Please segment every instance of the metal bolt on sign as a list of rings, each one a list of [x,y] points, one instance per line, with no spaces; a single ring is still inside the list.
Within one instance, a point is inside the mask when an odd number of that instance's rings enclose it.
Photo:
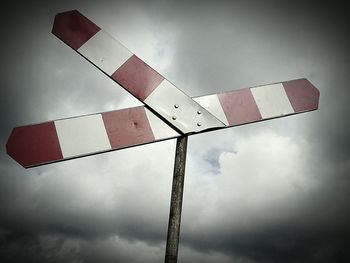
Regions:
[[[57,120],[17,127],[13,129],[6,145],[7,153],[25,168],[52,163],[159,141],[177,138],[167,240],[165,263],[177,262],[185,168],[188,136],[209,131],[316,110],[319,102],[319,91],[306,79],[298,79],[193,98],[188,96],[129,50],[113,37],[76,10],[56,14],[52,33],[143,103],[143,106]]]

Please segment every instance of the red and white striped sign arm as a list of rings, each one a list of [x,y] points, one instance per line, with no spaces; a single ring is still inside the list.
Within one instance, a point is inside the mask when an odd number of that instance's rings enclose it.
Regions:
[[[30,167],[98,153],[178,137],[177,133],[156,116],[143,106],[138,107],[60,120],[14,128],[6,145],[8,154],[24,167]],[[299,79],[279,83],[244,89],[194,98],[199,103],[210,112],[228,126],[234,126],[281,117],[318,109],[319,92],[307,79]]]
[[[281,117],[318,109],[319,97],[319,92],[316,87],[311,84],[307,79],[297,79],[278,83],[248,88],[227,92],[194,98],[194,99],[215,116],[228,126],[234,126],[275,118]]]
[[[139,145],[163,140],[178,137],[178,134],[155,115],[143,106],[131,108],[78,117],[19,127],[13,129],[6,146],[8,154],[25,168],[94,154]]]
[[[199,132],[213,128],[224,127],[225,125],[175,86],[125,47],[119,42],[87,18],[77,11],[71,11],[60,13],[56,15],[52,32],[64,42],[83,56],[115,81],[125,89],[162,117],[169,125],[184,134]]]

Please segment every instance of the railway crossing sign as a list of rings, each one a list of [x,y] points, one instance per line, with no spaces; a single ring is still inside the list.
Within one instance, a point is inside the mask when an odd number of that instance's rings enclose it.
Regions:
[[[143,103],[145,105],[136,107],[76,117],[17,127],[13,129],[6,145],[7,153],[23,167],[28,168],[51,163],[164,140],[177,138],[173,184],[171,199],[165,262],[177,262],[179,236],[187,142],[188,136],[209,131],[311,111],[318,109],[319,91],[306,79],[299,79],[192,98],[188,96],[163,76],[148,65],[105,31],[76,10],[56,14],[52,33],[85,58],[100,70]]]

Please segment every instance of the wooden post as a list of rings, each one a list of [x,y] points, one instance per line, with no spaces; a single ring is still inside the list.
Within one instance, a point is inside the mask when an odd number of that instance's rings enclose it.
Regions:
[[[172,191],[169,218],[168,229],[166,249],[165,256],[165,263],[177,263],[179,240],[180,228],[183,194],[185,171],[186,162],[187,142],[188,138],[186,135],[180,137],[177,139],[173,178]]]

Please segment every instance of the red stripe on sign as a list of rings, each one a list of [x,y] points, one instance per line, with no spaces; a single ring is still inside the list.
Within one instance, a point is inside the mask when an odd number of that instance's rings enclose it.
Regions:
[[[101,29],[95,24],[76,10],[71,11],[65,12],[57,14],[55,17],[52,33],[62,40],[71,47],[76,50],[78,49]]]
[[[306,79],[299,79],[297,80],[288,81],[282,83],[285,89],[287,95],[295,112],[300,112],[312,110],[318,108],[319,95],[320,95],[319,91]]]
[[[223,93],[217,94],[227,119],[230,125],[236,125],[256,121],[262,119],[260,112],[257,106],[250,89],[244,89]]]
[[[102,113],[103,120],[105,125],[111,146],[113,149],[118,148],[139,144],[151,142],[155,140],[154,136],[143,106],[138,107]]]
[[[136,56],[133,55],[119,68],[113,73],[111,77],[116,81],[124,88],[136,97],[142,101],[144,101],[147,97],[165,78],[162,76]]]
[[[63,158],[57,134],[55,127],[54,122],[49,122],[47,123],[40,124],[18,127],[13,129],[8,141],[6,145],[7,153],[14,159],[24,167],[28,167],[34,165],[55,161],[63,159]]]

